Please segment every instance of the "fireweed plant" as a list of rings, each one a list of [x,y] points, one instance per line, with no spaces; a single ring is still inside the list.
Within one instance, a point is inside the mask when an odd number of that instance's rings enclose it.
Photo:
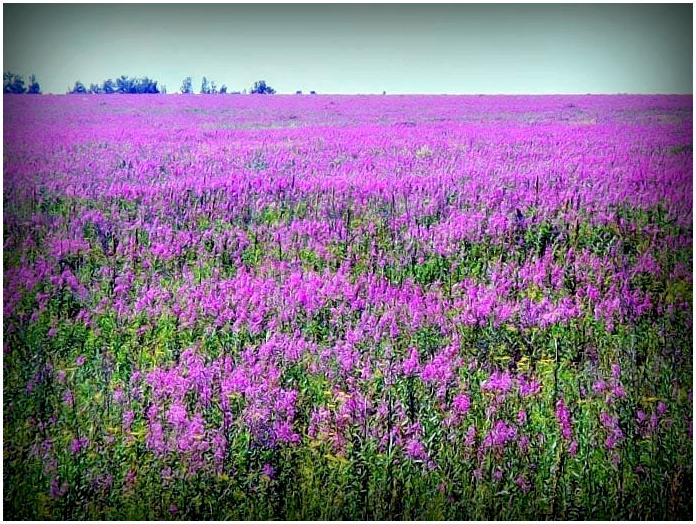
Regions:
[[[4,516],[15,519],[688,519],[692,518],[692,96],[396,97],[319,96],[131,97],[126,96],[12,97],[4,98]]]

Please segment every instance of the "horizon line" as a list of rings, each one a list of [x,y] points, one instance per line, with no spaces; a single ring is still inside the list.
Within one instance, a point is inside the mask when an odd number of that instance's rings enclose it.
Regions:
[[[178,92],[164,93],[69,93],[43,92],[34,94],[24,93],[3,93],[4,95],[19,96],[27,95],[34,96],[85,96],[89,97],[100,96],[180,96],[189,97],[194,96],[217,97],[240,96],[272,97],[279,96],[382,96],[693,96],[693,92],[590,92],[532,93],[527,92],[471,93],[428,93],[422,92],[400,93],[377,92],[355,93],[333,93],[329,92],[313,93],[304,91],[299,93],[286,92],[282,93],[266,94],[234,92],[210,94],[198,93],[182,93]]]

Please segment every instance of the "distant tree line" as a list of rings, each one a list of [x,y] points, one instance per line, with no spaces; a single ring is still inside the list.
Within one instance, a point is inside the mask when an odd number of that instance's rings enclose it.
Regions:
[[[3,92],[11,94],[41,94],[40,86],[34,74],[30,75],[29,80],[29,85],[25,86],[24,78],[20,75],[8,71],[3,74]]]
[[[215,82],[203,76],[201,86],[199,93],[208,95],[223,94],[228,94],[228,87],[223,83],[218,90]],[[259,80],[250,88],[249,92],[252,94],[275,94],[276,91],[263,80]],[[194,94],[192,79],[190,76],[183,79],[180,89],[181,94]],[[230,94],[240,94],[240,91],[234,91]],[[247,90],[242,90],[245,95]]]
[[[68,89],[68,94],[167,94],[165,85],[158,86],[158,82],[148,77],[130,77],[122,75],[115,79],[106,79],[101,84],[91,83],[87,87],[82,81],[76,81],[73,87]],[[30,75],[28,86],[22,76],[8,71],[4,73],[4,93],[19,94],[41,94],[40,86],[34,74]],[[228,93],[228,87],[223,83],[219,88],[215,82],[203,76],[199,94],[212,95],[223,95]],[[263,80],[259,80],[252,85],[248,92],[252,94],[276,94],[275,90]],[[188,76],[183,81],[179,91],[183,94],[194,94],[192,77]],[[237,91],[230,92],[230,94],[246,94],[248,90],[244,89],[241,93]],[[303,91],[296,91],[296,94],[301,95]],[[315,91],[309,93],[315,95]]]
[[[131,78],[123,75],[115,80],[107,79],[101,85],[93,83],[88,87],[80,81],[76,81],[73,87],[69,89],[68,94],[151,94],[166,93],[166,88],[157,86],[158,82],[147,77],[139,78]],[[228,88],[224,83],[218,88],[216,82],[203,76],[199,94],[211,95],[228,94]],[[263,80],[254,83],[249,92],[253,94],[275,94],[275,90]],[[180,89],[181,94],[194,94],[192,77],[188,76],[182,82]],[[232,92],[232,94],[239,94],[239,92]]]
[[[159,89],[157,81],[146,77],[139,78],[122,75],[114,80],[110,79],[106,79],[102,84],[91,83],[88,88],[80,81],[76,81],[73,87],[69,89],[68,94],[158,94],[166,91],[163,87]]]
[[[163,85],[160,89],[156,81],[147,77],[139,78],[131,78],[123,75],[115,80],[107,79],[101,85],[92,83],[89,87],[77,80],[74,86],[67,92],[70,94],[150,94],[167,93]],[[218,88],[216,82],[203,76],[199,94],[211,95],[228,94],[228,88],[224,83]],[[254,83],[249,92],[253,94],[275,94],[275,90],[263,80]],[[182,82],[180,89],[181,94],[194,94],[192,77],[188,76]],[[238,91],[230,94],[240,94]]]

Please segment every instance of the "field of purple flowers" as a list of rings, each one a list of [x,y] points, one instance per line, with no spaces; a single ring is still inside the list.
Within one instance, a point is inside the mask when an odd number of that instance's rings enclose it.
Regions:
[[[692,96],[405,97],[253,96],[4,96],[4,516],[17,519],[507,519],[690,518],[692,514]]]

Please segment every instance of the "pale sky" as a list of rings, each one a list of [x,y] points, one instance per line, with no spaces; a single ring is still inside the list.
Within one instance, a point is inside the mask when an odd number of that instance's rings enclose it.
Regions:
[[[434,93],[460,94],[619,93],[692,93],[692,5],[175,5],[4,5],[4,69],[26,75],[36,74],[44,92],[64,93],[77,79],[88,85],[121,75],[150,77],[166,85],[169,92],[178,90],[184,77],[191,75],[197,93],[204,75],[231,90],[248,89],[255,80],[264,79],[280,93],[315,90],[319,93]]]

